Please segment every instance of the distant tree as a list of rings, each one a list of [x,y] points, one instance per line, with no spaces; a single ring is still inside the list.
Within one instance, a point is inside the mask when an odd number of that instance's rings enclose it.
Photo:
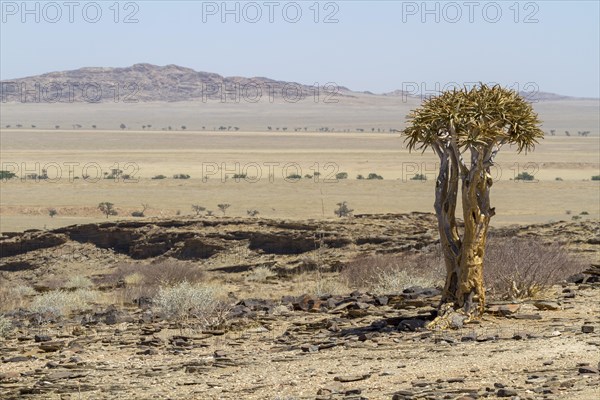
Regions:
[[[207,216],[213,216],[214,214],[212,210],[207,210],[206,213]]]
[[[120,127],[122,130],[126,129],[126,126],[123,122],[122,124],[121,122]]]
[[[570,132],[569,131],[565,131],[565,135],[568,136],[570,136]]]
[[[251,210],[247,210],[247,215],[253,217],[259,214],[259,211],[255,209],[249,209]]]
[[[109,216],[114,215],[118,215],[117,211],[114,208],[114,204],[109,202],[103,202],[99,203],[98,208],[106,217],[108,219]]]
[[[348,177],[348,174],[345,172],[341,172],[336,174],[336,179],[340,180],[345,179],[349,178]]]
[[[182,130],[186,130],[188,128],[184,125],[182,125],[181,128]]]
[[[52,218],[56,215],[57,215],[57,210],[53,208],[49,208],[48,211],[49,216]]]
[[[220,210],[223,214],[224,215],[226,214],[226,210],[230,207],[230,204],[226,203],[222,203],[217,205]]]
[[[361,180],[365,179],[363,175],[362,174],[358,174],[356,178],[357,180]]]
[[[149,130],[152,126],[151,124],[147,124],[146,126]]]
[[[95,125],[91,125],[93,129],[96,129],[97,126]]]
[[[36,125],[33,125],[32,123],[31,128],[36,128]]]
[[[411,178],[410,179],[412,180],[425,181],[427,180],[427,176],[423,174],[416,174]]]
[[[346,201],[344,201],[340,203],[337,203],[338,209],[334,210],[334,214],[341,218],[343,217],[347,217],[352,215],[353,209],[349,208]]]
[[[535,180],[535,177],[527,172],[521,172],[523,173],[519,173],[515,178],[515,181],[520,180],[527,181],[531,181]]]
[[[142,125],[142,129],[145,130],[146,126],[147,125]]]
[[[198,216],[202,214],[206,209],[206,208],[199,205],[193,204],[191,207],[192,209]]]
[[[167,126],[169,127],[167,128],[169,131],[173,129],[172,128],[171,126]]]
[[[269,126],[266,128],[270,131],[273,129],[271,128],[273,127]]]
[[[11,127],[11,125],[7,125],[5,126],[7,129]]]
[[[550,131],[551,136],[555,136],[555,132],[557,132],[553,129],[551,130]]]
[[[22,126],[22,124],[17,124],[16,126],[17,128],[21,128]]]
[[[59,129],[60,127],[60,125],[55,125],[55,129]]]

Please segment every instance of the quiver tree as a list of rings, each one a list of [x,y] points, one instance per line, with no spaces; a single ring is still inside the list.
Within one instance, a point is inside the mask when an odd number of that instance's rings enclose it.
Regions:
[[[409,150],[426,150],[431,147],[440,159],[439,171],[436,183],[434,208],[437,216],[440,241],[447,270],[447,274],[438,316],[429,326],[443,328],[448,326],[452,315],[460,314],[468,320],[479,317],[484,312],[485,292],[483,281],[483,261],[489,222],[495,212],[490,203],[490,190],[492,183],[490,169],[494,164],[494,158],[504,144],[516,145],[518,152],[531,150],[543,134],[538,117],[530,105],[516,92],[496,86],[491,87],[481,84],[471,89],[451,90],[426,100],[420,107],[409,114],[407,127],[404,131]],[[464,228],[459,230],[455,214],[460,183]]]

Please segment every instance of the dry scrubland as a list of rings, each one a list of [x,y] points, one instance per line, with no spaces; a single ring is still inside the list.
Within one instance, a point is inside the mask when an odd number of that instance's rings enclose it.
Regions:
[[[437,244],[437,225],[432,210],[436,158],[431,154],[408,154],[399,134],[310,132],[324,126],[337,129],[402,128],[405,113],[419,102],[357,95],[349,105],[299,104],[234,105],[192,103],[138,104],[1,105],[0,163],[62,164],[60,182],[8,180],[0,183],[0,324],[0,397],[10,399],[315,399],[324,400],[521,398],[586,400],[598,397],[600,288],[598,263],[600,182],[590,179],[600,173],[597,100],[543,102],[536,106],[548,130],[555,129],[558,135],[546,138],[532,154],[520,155],[505,147],[497,159],[500,168],[491,195],[496,210],[486,260],[487,310],[482,320],[446,332],[426,331],[423,325],[434,317],[444,273]],[[138,181],[102,179],[92,182],[81,179],[83,164],[96,162],[107,174],[116,165]],[[262,174],[256,183],[232,179],[236,165],[260,164]],[[282,166],[296,162],[305,174],[313,175],[318,162],[320,177],[287,182]],[[219,172],[203,182],[202,163],[226,164],[230,177],[223,183]],[[360,216],[337,219],[332,211],[343,200]],[[306,133],[264,133],[268,126],[309,127]],[[105,219],[96,206],[105,201],[114,203],[119,214]],[[206,132],[199,128],[225,125],[242,126],[239,132]],[[216,215],[192,216],[191,204],[204,206]],[[510,180],[522,171],[534,174],[534,182]],[[592,132],[590,137],[564,137],[564,130]],[[79,163],[70,183],[64,163]],[[146,219],[129,216],[147,202]],[[384,180],[356,180],[356,175],[380,174]],[[162,132],[159,127],[185,125],[187,130]],[[277,163],[271,183],[265,163]],[[429,174],[426,182],[409,180],[416,173]],[[216,208],[219,203],[231,203],[225,216]],[[332,179],[337,172],[348,172],[348,179]],[[173,174],[189,174],[191,179],[171,179]],[[153,124],[153,131],[140,131],[141,124]],[[258,217],[245,216],[250,209],[259,210]],[[121,122],[130,128],[118,131]]]
[[[216,212],[217,203],[230,203],[229,215],[243,216],[249,208],[258,210],[261,216],[283,218],[331,218],[336,204],[344,200],[358,213],[430,211],[433,200],[433,189],[437,158],[432,154],[407,153],[400,134],[376,134],[377,130],[403,129],[406,114],[419,105],[421,99],[355,94],[338,98],[335,104],[306,99],[296,103],[270,102],[266,98],[257,103],[183,102],[166,103],[36,104],[3,103],[0,119],[0,162],[23,164],[40,172],[44,165],[55,162],[62,166],[60,183],[11,181],[2,183],[0,191],[1,232],[57,226],[100,220],[102,216],[95,208],[100,201],[114,202],[121,218],[127,217],[144,203],[150,204],[146,216],[170,216],[191,213],[191,204],[198,204]],[[498,225],[567,219],[584,211],[592,218],[598,218],[598,182],[588,181],[600,171],[600,154],[598,100],[571,100],[535,102],[534,107],[543,121],[545,131],[555,130],[557,136],[547,138],[531,155],[516,155],[513,149],[504,148],[497,159],[499,168],[492,199],[498,211],[492,223]],[[81,177],[84,164],[97,163],[105,173],[116,166],[141,179],[136,184],[101,180],[96,183],[81,181],[69,182],[66,163],[78,163],[73,175]],[[221,173],[210,175],[208,182],[202,182],[203,163],[225,164],[235,174],[236,164],[252,178],[257,169],[245,168],[254,162],[261,166],[260,179],[255,183],[229,181],[221,184]],[[327,183],[304,179],[293,184],[282,179],[296,169],[282,170],[287,163],[298,163],[302,175],[313,175],[317,165],[322,178],[332,178],[334,172],[347,172],[350,179]],[[509,180],[522,172],[532,173],[539,182],[516,183]],[[357,174],[366,176],[372,172],[382,176],[382,181],[357,181]],[[415,173],[428,173],[428,182],[409,181]],[[221,126],[240,127],[240,131],[208,132]],[[170,180],[173,174],[189,174],[190,180]],[[269,182],[269,167],[264,163],[273,163],[274,183]],[[51,219],[47,214],[47,208],[55,208],[59,214]],[[287,127],[287,132],[267,132],[267,125],[273,129]],[[576,131],[590,131],[590,138],[578,137]],[[161,173],[170,179],[150,180]],[[296,128],[307,128],[307,132],[291,133]],[[324,127],[337,132],[315,132]],[[142,125],[151,125],[152,129],[141,131]],[[571,131],[571,137],[564,136],[564,130]],[[95,177],[93,167],[87,174]],[[121,122],[128,127],[119,131]]]

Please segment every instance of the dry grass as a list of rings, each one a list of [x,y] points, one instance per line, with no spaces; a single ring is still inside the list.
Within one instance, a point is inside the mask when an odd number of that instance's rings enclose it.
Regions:
[[[207,286],[189,283],[184,281],[169,287],[161,287],[157,295],[154,300],[154,304],[167,318],[176,320],[181,323],[191,318],[197,319],[202,327],[211,326],[220,326],[224,321],[225,311],[227,308],[224,298],[223,292],[220,288],[213,286]]]
[[[9,282],[4,282],[0,287],[0,311],[10,311],[15,309],[24,307],[28,303],[30,298],[36,294],[35,290],[31,287],[21,283]]]
[[[0,338],[3,338],[7,336],[12,332],[13,328],[11,320],[5,317],[0,315]]]
[[[85,309],[98,299],[99,294],[94,291],[86,289],[78,289],[74,291],[57,290],[46,292],[38,295],[33,298],[28,308],[32,312],[37,313],[41,319],[54,319],[66,316],[71,312]]]
[[[274,278],[278,275],[269,268],[270,267],[264,266],[260,266],[251,270],[245,279],[250,282],[256,282],[263,283]]]
[[[351,287],[370,291],[381,294],[399,292],[411,286],[430,287],[437,287],[443,284],[442,280],[445,275],[443,261],[440,250],[437,248],[430,253],[416,254],[404,253],[385,255],[374,255],[358,257],[347,265],[341,272],[341,276],[346,279]]]
[[[513,299],[535,297],[551,286],[561,282],[570,276],[580,272],[585,269],[585,265],[569,254],[563,246],[558,244],[545,245],[536,240],[520,238],[499,238],[491,237],[488,241],[486,248],[484,274],[485,284],[493,297],[504,299]]]

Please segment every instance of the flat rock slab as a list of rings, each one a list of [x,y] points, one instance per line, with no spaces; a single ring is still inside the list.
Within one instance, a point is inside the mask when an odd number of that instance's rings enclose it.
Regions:
[[[369,374],[358,374],[354,375],[350,375],[336,376],[333,380],[340,382],[350,382],[359,381],[367,379],[372,375]]]

